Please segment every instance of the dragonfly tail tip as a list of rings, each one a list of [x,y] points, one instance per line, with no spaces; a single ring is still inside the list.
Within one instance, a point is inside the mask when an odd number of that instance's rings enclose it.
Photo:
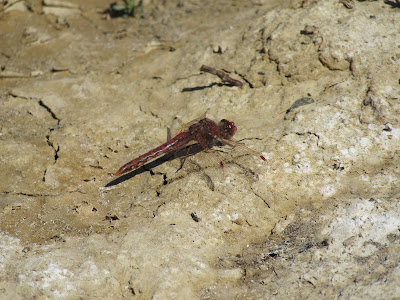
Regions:
[[[122,169],[118,170],[118,171],[114,173],[114,176],[119,176],[124,173],[124,170],[120,170]]]

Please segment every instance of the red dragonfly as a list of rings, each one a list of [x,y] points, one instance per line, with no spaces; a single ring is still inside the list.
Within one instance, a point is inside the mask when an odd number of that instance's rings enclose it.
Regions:
[[[117,176],[138,168],[145,164],[147,162],[161,155],[178,149],[192,142],[197,143],[201,149],[208,151],[212,146],[217,144],[228,145],[234,147],[238,146],[243,150],[252,154],[259,156],[262,160],[266,161],[265,157],[253,150],[245,146],[241,143],[233,140],[233,137],[237,130],[234,122],[231,122],[223,118],[218,124],[210,119],[206,118],[204,113],[202,117],[189,123],[190,125],[187,130],[182,131],[177,135],[165,143],[150,151],[138,157],[122,166],[114,175]],[[220,161],[221,168],[223,166],[222,160]]]

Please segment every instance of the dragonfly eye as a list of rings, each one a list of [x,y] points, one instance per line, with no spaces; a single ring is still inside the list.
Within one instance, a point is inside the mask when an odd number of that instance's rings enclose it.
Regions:
[[[222,119],[219,123],[219,125],[220,129],[224,132],[225,136],[225,138],[230,138],[236,133],[237,129],[237,128],[234,123],[235,122],[231,122],[225,119]]]

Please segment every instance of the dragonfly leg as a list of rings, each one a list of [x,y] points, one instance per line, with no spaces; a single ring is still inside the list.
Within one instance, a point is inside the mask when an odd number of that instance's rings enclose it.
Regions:
[[[195,138],[198,143],[203,149],[203,151],[204,151],[211,154],[210,157],[214,157],[219,163],[222,168],[224,166],[222,160],[222,158],[218,156],[216,152],[212,151],[205,140],[200,136],[202,135],[197,134],[196,133]]]
[[[244,154],[242,155],[249,154],[260,157],[263,161],[266,161],[266,159],[261,153],[250,148],[246,146],[242,143],[234,140],[224,140],[224,143],[232,147],[233,148],[237,149],[238,152]]]
[[[219,163],[221,167],[224,167],[223,160],[220,154],[216,152],[211,149],[206,149],[205,151],[209,153],[210,155],[211,153],[211,158],[212,156],[214,161],[219,162]]]

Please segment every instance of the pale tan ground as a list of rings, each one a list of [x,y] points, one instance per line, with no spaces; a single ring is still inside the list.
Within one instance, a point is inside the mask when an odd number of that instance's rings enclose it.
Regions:
[[[112,1],[69,1],[69,5],[33,0],[1,4],[0,29],[0,298],[5,299],[47,298],[52,299],[122,299],[286,299],[290,298],[393,299],[400,296],[400,190],[399,186],[400,122],[400,9],[395,1],[355,1],[350,10],[337,0],[319,1],[146,1],[143,17],[106,19],[102,13]],[[267,157],[266,163],[254,156],[225,151],[223,170],[209,153],[200,153],[187,159],[181,169],[179,159],[150,164],[151,171],[141,170],[116,179],[112,175],[124,163],[166,141],[168,127],[175,116],[189,122],[206,111],[211,119],[228,118],[238,125],[237,138]],[[198,71],[202,63],[222,70],[245,83],[243,89],[220,84],[218,77]],[[315,102],[287,111],[295,101],[304,97],[312,98]]]

